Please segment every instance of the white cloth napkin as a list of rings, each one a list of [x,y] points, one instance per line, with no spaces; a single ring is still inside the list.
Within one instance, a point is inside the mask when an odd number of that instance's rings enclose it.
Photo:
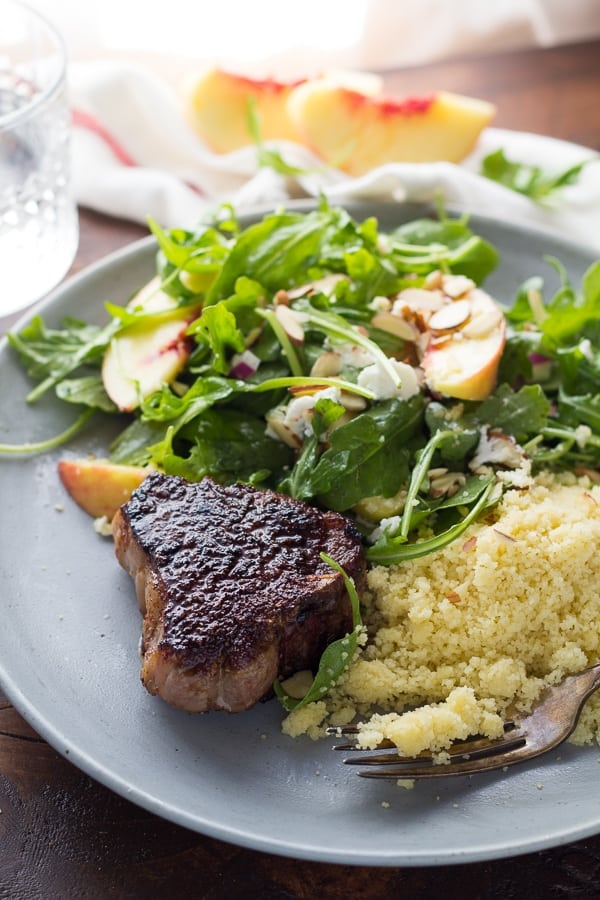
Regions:
[[[552,207],[543,206],[478,174],[481,158],[501,146],[509,158],[558,171],[595,155],[593,151],[573,144],[533,134],[488,128],[481,136],[475,151],[460,165],[441,162],[430,164],[387,164],[357,179],[325,166],[302,146],[284,141],[276,145],[286,162],[313,173],[292,178],[258,166],[256,150],[252,145],[222,156],[207,149],[184,120],[180,99],[166,84],[145,69],[124,63],[104,62],[74,64],[70,72],[70,88],[74,122],[73,145],[74,188],[78,204],[112,215],[145,223],[149,214],[164,227],[193,227],[205,210],[223,201],[232,202],[238,212],[322,193],[335,203],[354,198],[400,201],[431,201],[442,195],[447,205],[512,223],[529,224],[600,251],[600,162],[585,167],[577,184],[563,190]]]

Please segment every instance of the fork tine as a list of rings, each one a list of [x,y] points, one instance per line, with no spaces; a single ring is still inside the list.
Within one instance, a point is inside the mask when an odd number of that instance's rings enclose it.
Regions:
[[[513,739],[523,735],[522,729],[515,727],[514,721],[507,721],[504,725],[504,736],[494,740],[477,735],[472,736],[462,740],[454,742],[449,750],[449,756],[453,758],[467,755],[472,758],[481,755],[485,755],[492,752],[491,748],[498,747],[497,753],[507,748],[506,741],[509,737]],[[333,750],[337,751],[366,752],[365,748],[361,748],[356,741],[334,745]],[[400,757],[401,761],[407,762],[431,759],[431,753],[425,751],[413,757]],[[390,740],[384,740],[374,749],[381,750],[394,749],[395,745]],[[397,752],[389,754],[390,758],[399,759]]]
[[[457,762],[453,762],[447,765],[439,765],[433,764],[418,766],[410,766],[385,769],[380,768],[356,772],[359,776],[364,778],[397,780],[401,779],[412,780],[443,778],[462,775],[466,776],[505,768],[532,758],[540,753],[528,754],[523,754],[523,742],[516,747],[506,753],[495,756]]]
[[[466,761],[481,759],[491,759],[498,755],[523,747],[526,742],[526,736],[520,732],[518,735],[502,738],[496,742],[484,741],[479,742],[476,748],[469,750],[451,750],[448,755],[452,764],[457,764],[462,760]],[[429,765],[435,765],[431,756],[424,756],[410,758],[406,757],[401,757],[396,753],[379,753],[371,756],[344,759],[344,763],[350,765],[363,765],[367,766],[384,765],[394,765],[403,768],[415,762],[429,760]]]
[[[600,688],[600,662],[584,671],[567,677],[557,685],[548,687],[531,713],[517,723],[506,723],[504,737],[492,742],[478,737],[452,745],[449,762],[437,765],[432,757],[425,754],[411,758],[402,757],[395,753],[378,753],[372,756],[343,759],[345,764],[367,766],[357,773],[360,777],[379,779],[427,779],[466,775],[501,769],[536,758],[559,746],[572,734],[587,697]],[[327,729],[329,734],[342,735],[358,734],[360,726]],[[355,742],[333,748],[354,751],[362,750]],[[394,768],[380,768],[383,764]],[[388,742],[379,746],[388,748]]]

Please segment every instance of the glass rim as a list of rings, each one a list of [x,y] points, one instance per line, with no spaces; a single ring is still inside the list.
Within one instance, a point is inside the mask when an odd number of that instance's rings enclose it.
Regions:
[[[62,87],[66,83],[67,53],[65,41],[58,30],[46,16],[21,0],[0,0],[0,11],[4,5],[10,5],[16,9],[21,10],[42,26],[55,43],[60,55],[60,67],[53,80],[38,93],[24,106],[5,115],[0,117],[0,132],[19,124],[36,114],[39,108],[44,106]]]

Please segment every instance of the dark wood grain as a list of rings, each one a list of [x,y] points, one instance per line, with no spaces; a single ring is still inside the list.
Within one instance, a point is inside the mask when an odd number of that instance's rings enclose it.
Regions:
[[[0,692],[0,900],[46,900],[50,898],[175,898],[187,896],[209,900],[318,898],[443,898],[447,900],[576,898],[587,900],[600,897],[600,836],[548,851],[487,863],[425,868],[354,868],[285,859],[228,845],[175,826],[139,809],[82,774],[37,736]],[[422,92],[441,87],[490,99],[498,105],[497,126],[543,133],[600,149],[600,41],[546,50],[535,50],[385,73],[386,87],[398,93]],[[81,210],[81,243],[73,272],[147,233],[143,227]],[[0,323],[7,327],[16,317]]]
[[[600,62],[598,41],[580,44],[548,49],[541,49],[444,63],[386,74],[386,85],[392,91],[400,93],[426,92],[441,88],[471,94],[497,104],[497,114],[493,124],[499,127],[544,134],[600,150],[600,117],[598,111],[600,92]]]

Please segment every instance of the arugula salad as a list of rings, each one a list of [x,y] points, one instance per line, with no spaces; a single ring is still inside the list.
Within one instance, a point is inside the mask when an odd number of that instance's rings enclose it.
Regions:
[[[430,552],[455,539],[512,484],[518,485],[535,468],[600,469],[600,262],[590,267],[577,287],[556,260],[562,286],[549,298],[538,275],[521,286],[512,306],[502,312],[481,286],[500,260],[496,249],[472,231],[466,218],[422,218],[383,233],[374,217],[356,222],[349,213],[322,200],[312,212],[279,209],[243,229],[231,207],[223,206],[193,232],[150,225],[157,242],[156,278],[125,306],[106,303],[107,323],[98,327],[69,317],[55,330],[38,317],[8,340],[35,383],[27,401],[38,404],[49,390],[80,411],[69,431],[40,445],[0,446],[0,452],[43,450],[66,441],[93,415],[117,417],[124,427],[108,451],[111,466],[152,467],[196,481],[208,476],[225,483],[240,481],[272,489],[351,516],[363,535],[370,564],[395,564]]]

